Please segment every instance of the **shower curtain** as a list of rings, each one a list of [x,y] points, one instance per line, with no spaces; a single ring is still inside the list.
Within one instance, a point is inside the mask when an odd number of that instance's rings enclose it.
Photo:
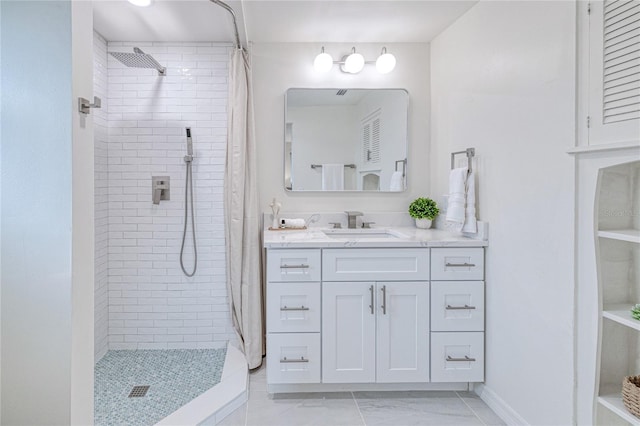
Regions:
[[[234,48],[230,65],[227,153],[225,175],[225,221],[227,268],[227,279],[233,324],[246,357],[249,368],[256,368],[262,364],[263,347],[261,261],[261,254],[256,169],[256,152],[254,131],[253,100],[251,81],[251,73],[248,54],[243,48]]]

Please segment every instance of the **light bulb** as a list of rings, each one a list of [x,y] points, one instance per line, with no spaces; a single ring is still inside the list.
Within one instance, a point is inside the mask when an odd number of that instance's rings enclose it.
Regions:
[[[150,5],[151,4],[151,0],[128,0],[130,3],[136,6],[142,7],[146,7]]]
[[[363,69],[365,62],[364,56],[359,53],[354,52],[349,55],[346,59],[344,65],[344,70],[350,73],[354,73],[354,74],[359,72]]]
[[[386,52],[386,48],[383,48],[382,52],[376,61],[376,68],[378,72],[382,74],[386,74],[390,72],[395,68],[396,62],[395,57],[391,54]]]
[[[332,68],[333,64],[333,58],[329,54],[324,52],[324,47],[322,47],[321,53],[317,55],[314,61],[314,69],[319,72],[327,72]]]

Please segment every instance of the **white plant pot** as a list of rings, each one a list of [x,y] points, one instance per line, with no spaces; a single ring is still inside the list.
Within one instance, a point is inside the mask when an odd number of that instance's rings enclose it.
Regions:
[[[424,218],[420,219],[416,218],[415,221],[416,227],[419,228],[424,229],[428,229],[430,228],[432,224],[432,220]]]

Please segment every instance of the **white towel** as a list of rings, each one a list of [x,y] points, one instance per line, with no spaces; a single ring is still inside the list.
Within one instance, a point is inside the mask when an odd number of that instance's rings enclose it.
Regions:
[[[401,171],[395,171],[392,175],[390,181],[390,186],[389,190],[392,191],[403,191],[404,189],[404,179]]]
[[[467,173],[467,167],[463,168],[456,168],[451,170],[449,180],[449,194],[446,219],[447,222],[451,222],[462,227],[465,221],[465,201]]]
[[[322,190],[344,190],[344,164],[322,164]]]
[[[281,218],[280,221],[281,225],[286,228],[302,228],[306,226],[306,221],[302,218]]]
[[[468,175],[466,185],[466,199],[465,218],[465,222],[461,232],[477,233],[477,223],[475,203],[476,199],[475,194],[475,182],[474,173],[470,172]]]

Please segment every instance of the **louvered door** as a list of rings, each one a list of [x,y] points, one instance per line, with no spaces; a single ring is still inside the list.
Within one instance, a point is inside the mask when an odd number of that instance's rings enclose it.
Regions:
[[[590,34],[589,115],[589,145],[632,141],[640,139],[640,0],[608,0],[590,3]]]
[[[380,163],[381,127],[380,109],[366,117],[362,121],[362,161],[364,165],[372,164],[371,165]]]

